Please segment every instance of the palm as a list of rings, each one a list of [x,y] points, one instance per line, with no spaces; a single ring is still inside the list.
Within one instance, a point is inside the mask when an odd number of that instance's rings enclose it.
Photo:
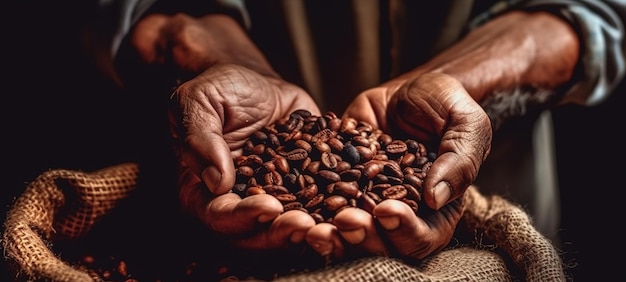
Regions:
[[[280,80],[262,76],[243,67],[232,65],[219,65],[210,68],[195,79],[182,85],[176,92],[177,103],[171,112],[171,124],[173,135],[178,142],[177,151],[181,160],[181,169],[179,185],[182,206],[188,208],[208,226],[212,227],[218,233],[234,235],[249,234],[233,243],[241,247],[254,249],[261,248],[275,248],[290,244],[289,238],[295,233],[306,230],[315,223],[306,213],[282,213],[282,205],[273,197],[266,195],[253,196],[242,199],[232,193],[228,193],[235,183],[235,174],[233,158],[240,154],[245,141],[256,131],[267,125],[271,124],[297,109],[306,109],[318,115],[319,110],[308,94],[299,88]],[[216,181],[207,180],[204,176],[206,170],[219,172],[220,176]],[[266,222],[272,222],[271,227],[267,228]]]
[[[427,74],[394,87],[382,87],[370,89],[358,96],[346,110],[345,115],[366,121],[397,138],[405,136],[430,144],[438,155],[430,169],[424,182],[423,198],[429,206],[437,211],[423,218],[418,218],[406,205],[392,200],[381,203],[372,212],[374,217],[384,228],[382,232],[388,240],[402,256],[421,258],[443,247],[448,243],[463,212],[463,203],[460,199],[465,190],[473,181],[483,160],[489,152],[491,139],[490,122],[486,114],[457,81],[448,76],[435,74]],[[375,228],[372,217],[357,210],[347,210],[337,215],[334,222],[339,233],[351,242],[358,242],[356,247],[371,253],[390,253],[389,247],[380,236],[381,229]],[[314,227],[308,239],[312,242],[319,241],[332,241],[329,229],[335,228],[327,226]],[[449,196],[443,197],[435,192],[435,187],[442,181],[449,184]],[[357,230],[365,232],[364,239],[349,240],[349,237],[362,238],[354,235]],[[343,247],[337,244],[329,244],[336,253],[343,253]]]

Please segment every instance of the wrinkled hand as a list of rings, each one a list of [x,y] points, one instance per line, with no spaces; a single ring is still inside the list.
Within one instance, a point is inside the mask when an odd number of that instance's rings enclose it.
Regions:
[[[526,13],[517,11],[504,14],[470,32],[467,36],[426,63],[379,87],[368,90],[357,97],[349,106],[343,115],[365,121],[395,136],[404,133],[413,138],[437,147],[438,158],[433,163],[423,184],[423,200],[437,212],[424,218],[416,218],[409,210],[393,201],[383,202],[373,210],[373,217],[353,209],[340,212],[335,218],[335,226],[322,225],[314,227],[309,233],[307,239],[321,253],[341,254],[348,248],[358,248],[366,253],[385,254],[396,252],[400,255],[419,259],[445,246],[449,241],[462,214],[462,205],[459,201],[467,188],[475,179],[481,166],[491,149],[492,131],[490,119],[476,101],[483,101],[492,91],[514,89],[521,86],[542,87],[550,89],[562,84],[571,78],[578,58],[579,44],[576,34],[568,23],[547,12]]]
[[[347,209],[337,214],[334,221],[334,226],[329,224],[318,224],[309,232],[307,240],[320,254],[332,254],[342,256],[348,248],[371,254],[396,255],[419,259],[443,248],[448,244],[463,213],[463,193],[474,180],[483,161],[489,153],[492,135],[491,126],[488,116],[466,91],[458,81],[451,77],[441,74],[424,74],[414,79],[395,85],[382,86],[364,92],[349,106],[344,115],[368,122],[393,136],[408,136],[425,143],[438,145],[438,157],[433,163],[424,181],[423,198],[429,207],[437,211],[423,218],[417,217],[413,211],[404,203],[394,200],[386,200],[375,207],[371,214],[359,209]]]
[[[279,79],[263,76],[244,67],[233,65],[215,65],[197,77],[181,85],[173,97],[174,101],[171,113],[171,122],[172,134],[178,142],[178,151],[181,169],[179,186],[182,205],[215,231],[228,236],[236,246],[247,249],[273,249],[287,247],[293,244],[303,242],[306,231],[316,223],[307,213],[300,211],[290,211],[282,214],[283,208],[280,202],[271,195],[258,195],[241,198],[234,193],[228,193],[234,184],[236,175],[233,158],[241,154],[244,143],[253,133],[298,109],[306,109],[319,116],[319,110],[310,96],[301,89]]]
[[[303,90],[281,80],[239,24],[229,16],[217,14],[209,14],[198,17],[180,13],[175,15],[157,14],[146,15],[134,28],[131,42],[137,53],[140,61],[152,75],[144,75],[149,85],[156,83],[163,77],[166,82],[176,78],[188,81],[177,87],[170,112],[172,134],[176,141],[176,151],[180,160],[179,187],[181,206],[211,229],[232,241],[235,246],[245,249],[274,249],[286,247],[304,241],[304,233],[315,223],[309,215],[299,211],[292,211],[282,214],[283,208],[279,201],[268,195],[256,195],[242,199],[234,193],[228,193],[235,183],[235,172],[233,158],[241,154],[244,143],[254,132],[298,109],[307,109],[313,113],[320,114],[314,102]]]

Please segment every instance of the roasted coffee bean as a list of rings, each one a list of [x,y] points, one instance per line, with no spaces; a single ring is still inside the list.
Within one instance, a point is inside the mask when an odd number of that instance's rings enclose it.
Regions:
[[[408,195],[407,191],[405,187],[401,185],[395,185],[382,191],[382,196],[386,199],[390,199],[399,200],[404,199]]]
[[[305,110],[298,110],[255,133],[243,144],[243,155],[233,159],[236,169],[236,182],[231,191],[243,197],[261,194],[274,195],[283,205],[284,211],[301,210],[308,212],[317,223],[332,222],[335,213],[347,207],[360,208],[369,212],[381,201],[389,199],[402,201],[419,214],[420,210],[427,209],[427,205],[420,205],[423,181],[437,155],[427,150],[425,144],[413,139],[398,140],[378,129],[373,128],[371,124],[351,118],[340,118],[330,111],[321,116],[315,116]]]
[[[334,155],[333,155],[328,152],[323,152],[320,157],[321,161],[321,162],[325,167],[329,169],[333,169],[337,167],[337,160]]]
[[[298,210],[303,208],[303,204],[299,202],[295,201],[291,201],[291,202],[286,203],[283,205],[284,211],[294,210]]]
[[[338,195],[332,195],[324,200],[324,206],[327,211],[329,211],[333,212],[339,210],[339,209],[348,205],[348,201],[345,197]]]
[[[317,184],[310,184],[304,188],[296,193],[296,195],[300,198],[308,201],[309,200],[310,200],[318,194],[319,190]]]
[[[305,208],[309,209],[313,209],[317,207],[323,202],[325,198],[324,194],[318,194],[315,196],[309,201],[305,204]]]
[[[282,203],[291,203],[297,200],[297,198],[295,195],[291,194],[276,194],[278,195],[273,195]]]

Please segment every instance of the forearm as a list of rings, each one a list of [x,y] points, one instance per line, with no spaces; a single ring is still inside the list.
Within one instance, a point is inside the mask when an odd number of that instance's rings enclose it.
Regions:
[[[542,12],[530,13],[516,11],[505,14],[470,32],[466,37],[425,64],[389,82],[388,85],[398,85],[411,78],[427,72],[445,73],[459,80],[468,92],[477,102],[481,102],[496,91],[505,91],[521,87],[531,87],[552,89],[567,82],[571,79],[579,57],[579,44],[577,35],[567,22],[551,14]]]
[[[196,17],[181,13],[171,15],[158,13],[147,16],[137,23],[133,33],[131,44],[137,50],[142,61],[146,64],[170,66],[177,69],[188,78],[194,77],[213,65],[220,64],[234,64],[246,67],[265,76],[277,77],[266,58],[251,40],[244,29],[235,19],[228,15],[211,13]]]

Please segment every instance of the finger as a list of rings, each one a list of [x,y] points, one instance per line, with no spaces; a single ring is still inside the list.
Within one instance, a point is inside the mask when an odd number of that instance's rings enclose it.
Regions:
[[[291,210],[280,215],[274,220],[268,230],[264,230],[259,233],[244,239],[237,239],[233,241],[233,244],[240,248],[255,250],[263,250],[284,248],[287,247],[304,242],[307,233],[315,224],[314,219],[307,213],[297,210]]]
[[[220,130],[204,131],[201,135],[194,132],[190,132],[186,139],[186,145],[188,149],[184,150],[182,158],[194,172],[198,174],[212,193],[217,194],[223,194],[229,192],[232,188],[235,182],[235,169],[230,149],[223,137]]]
[[[347,243],[355,247],[356,251],[372,254],[387,256],[389,253],[382,239],[379,235],[376,229],[376,225],[372,214],[362,209],[356,208],[346,208],[341,211],[335,216],[333,221],[342,237]]]
[[[490,121],[484,112],[471,100],[464,100],[471,105],[462,108],[474,108],[465,112],[460,113],[456,111],[452,113],[450,125],[446,130],[440,143],[437,157],[430,168],[424,180],[423,196],[426,203],[433,209],[438,209],[450,202],[462,196],[468,186],[474,182],[479,172],[480,167],[490,151],[492,135]]]
[[[223,194],[231,190],[235,182],[235,170],[230,148],[224,139],[223,134],[222,122],[220,116],[211,105],[210,101],[199,101],[191,95],[194,86],[183,85],[177,89],[176,95],[172,97],[178,100],[170,112],[170,118],[171,132],[177,143],[181,160],[202,180],[213,194]]]
[[[283,212],[282,204],[274,197],[268,194],[262,194],[250,196],[242,199],[234,193],[227,193],[216,198],[207,205],[206,210],[205,223],[218,233],[225,234],[239,235],[256,230],[262,225],[275,219]]]
[[[345,252],[344,246],[341,240],[340,236],[341,236],[335,225],[330,223],[323,223],[318,224],[314,226],[307,232],[306,236],[306,240],[308,244],[312,247],[312,249],[322,256],[326,256],[331,255],[335,257],[343,257]]]
[[[376,217],[385,233],[385,235],[394,247],[398,255],[417,259],[421,259],[445,247],[448,243],[454,233],[455,227],[459,221],[462,215],[461,198],[448,205],[436,212],[430,213],[423,219],[417,216],[413,210],[407,205],[399,201],[393,200],[387,200],[380,203],[372,212]]]
[[[398,128],[421,141],[433,144],[438,143],[437,157],[430,168],[424,182],[424,200],[432,209],[438,209],[461,196],[469,185],[473,183],[483,162],[487,156],[490,150],[492,136],[490,120],[485,112],[456,79],[442,74],[426,74],[403,86],[402,91],[392,99],[390,108],[395,109],[397,113],[394,117]]]

